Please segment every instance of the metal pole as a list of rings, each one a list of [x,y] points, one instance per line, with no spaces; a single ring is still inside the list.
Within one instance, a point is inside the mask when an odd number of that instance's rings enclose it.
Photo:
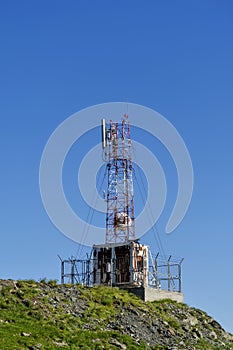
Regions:
[[[178,267],[178,271],[179,281],[179,291],[181,294],[181,266],[179,263]]]
[[[87,268],[86,266],[87,270],[87,286],[90,286],[90,260],[87,260]]]
[[[64,262],[60,256],[61,255],[57,255],[61,262],[61,284],[64,284]]]
[[[73,258],[71,261],[71,284],[74,284],[74,267],[75,261]]]
[[[158,273],[158,258],[159,254],[158,252],[155,258],[155,285],[157,289],[159,288]]]
[[[64,284],[64,261],[61,261],[61,284]]]
[[[181,265],[184,259],[181,259],[181,260],[178,266],[178,270],[179,284],[179,291],[181,294],[182,288],[182,280],[181,269]]]
[[[168,291],[170,291],[170,284],[171,280],[170,269],[170,262],[171,256],[169,256],[168,261]]]

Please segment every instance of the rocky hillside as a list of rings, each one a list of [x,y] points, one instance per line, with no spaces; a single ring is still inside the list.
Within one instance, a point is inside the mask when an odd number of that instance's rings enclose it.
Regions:
[[[0,281],[0,350],[27,349],[35,350],[52,349],[88,349],[169,349],[173,350],[184,349],[233,349],[233,336],[223,330],[217,322],[201,310],[191,308],[184,304],[180,304],[168,300],[144,303],[133,295],[115,288],[100,287],[90,288],[80,286],[58,285],[54,282],[16,281]]]

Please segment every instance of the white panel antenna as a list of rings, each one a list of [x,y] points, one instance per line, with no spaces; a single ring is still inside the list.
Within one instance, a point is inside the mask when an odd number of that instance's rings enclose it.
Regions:
[[[104,119],[102,119],[102,148],[104,149],[106,146],[106,120]]]

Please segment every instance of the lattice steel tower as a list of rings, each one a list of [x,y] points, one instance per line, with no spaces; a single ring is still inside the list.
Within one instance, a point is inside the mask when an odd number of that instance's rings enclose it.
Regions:
[[[104,118],[102,121],[102,140],[104,160],[107,162],[108,176],[107,202],[106,225],[106,243],[123,243],[131,240],[135,240],[135,228],[134,205],[134,198],[132,172],[133,169],[132,164],[131,145],[130,130],[130,125],[127,114],[125,115],[121,123],[109,121],[111,122],[107,126]]]

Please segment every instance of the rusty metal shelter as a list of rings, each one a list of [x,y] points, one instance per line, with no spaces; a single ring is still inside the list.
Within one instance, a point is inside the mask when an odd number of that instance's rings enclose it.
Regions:
[[[181,266],[183,259],[178,261],[172,260],[171,256],[166,260],[159,259],[159,254],[153,259],[147,246],[141,244],[133,241],[124,245],[110,244],[94,246],[90,258],[84,259],[77,259],[73,257],[64,260],[59,257],[61,262],[61,284],[81,284],[87,286],[101,285],[116,286],[121,288],[128,287],[150,287],[159,290],[164,290],[182,293],[182,281]]]

